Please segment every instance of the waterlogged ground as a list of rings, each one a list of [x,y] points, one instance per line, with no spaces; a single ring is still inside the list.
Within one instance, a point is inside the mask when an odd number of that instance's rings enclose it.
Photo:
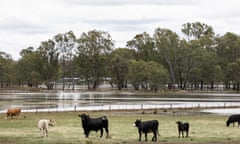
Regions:
[[[138,138],[137,129],[133,127],[133,123],[136,119],[149,120],[155,119],[159,121],[159,130],[161,135],[158,139],[157,143],[172,144],[187,144],[185,143],[194,144],[237,144],[240,140],[240,129],[236,127],[226,127],[225,121],[226,123],[227,116],[202,113],[194,110],[174,109],[170,110],[145,110],[103,111],[94,111],[60,112],[38,113],[22,113],[19,117],[11,119],[5,119],[5,114],[0,114],[0,143],[23,144],[27,143],[30,144],[42,144],[40,143],[49,144],[55,143],[64,144],[105,144],[138,144]],[[108,117],[109,121],[110,139],[103,138],[99,138],[99,133],[91,132],[89,138],[85,138],[78,115],[82,113],[87,113],[92,117],[98,117],[104,115]],[[49,132],[49,137],[45,138],[41,138],[37,125],[38,120],[44,118],[50,118],[50,117],[56,121],[56,125],[54,127],[50,127]],[[177,128],[175,122],[179,120],[190,122],[190,138],[178,138]],[[152,134],[149,134],[149,141],[151,138]],[[151,141],[146,143],[152,143]]]
[[[59,92],[49,93],[43,92],[39,93],[19,92],[9,92],[0,94],[0,113],[4,113],[10,107],[21,107],[23,112],[33,112],[40,111],[44,112],[59,111],[98,110],[112,110],[143,109],[157,109],[180,108],[203,108],[216,107],[220,108],[235,107],[240,107],[240,94],[214,93],[153,93],[148,93],[126,92],[111,91],[105,92],[73,92],[69,92],[57,91]]]

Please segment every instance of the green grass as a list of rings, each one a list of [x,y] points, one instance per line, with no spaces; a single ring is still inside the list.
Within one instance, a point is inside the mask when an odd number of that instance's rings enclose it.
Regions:
[[[138,143],[138,137],[137,128],[133,127],[133,123],[137,118],[141,118],[143,120],[157,119],[160,123],[159,127],[161,136],[157,138],[159,143],[209,143],[213,144],[218,143],[238,143],[240,140],[240,129],[236,127],[226,127],[225,122],[227,118],[226,116],[211,115],[194,113],[186,114],[187,113],[177,112],[172,113],[170,112],[165,113],[163,112],[154,114],[150,111],[146,111],[144,115],[139,111],[102,111],[98,112],[89,112],[91,117],[96,117],[105,115],[109,118],[110,126],[110,139],[105,139],[105,131],[104,134],[104,138],[99,138],[100,133],[91,132],[89,138],[85,138],[78,114],[83,112],[71,112],[33,113],[22,113],[19,118],[5,119],[5,114],[0,114],[0,143],[21,144],[57,144],[92,144],[99,143],[97,144],[105,143],[122,144],[131,143],[133,144]],[[44,118],[50,118],[50,117],[56,121],[56,125],[49,128],[49,137],[41,138],[39,129],[37,127],[38,120]],[[177,127],[175,123],[176,120],[187,121],[190,123],[190,138],[178,138]],[[149,134],[147,139],[151,140],[152,134]],[[149,141],[148,143],[153,143]]]

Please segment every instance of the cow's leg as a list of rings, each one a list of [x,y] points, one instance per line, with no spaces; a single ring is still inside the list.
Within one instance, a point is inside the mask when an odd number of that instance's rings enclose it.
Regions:
[[[157,141],[157,132],[155,131],[153,131],[153,134],[152,141]]]
[[[145,132],[145,141],[147,141],[147,132]]]
[[[186,130],[186,137],[188,137],[189,130]]]
[[[182,131],[182,137],[184,137],[184,131],[182,129],[181,133]]]
[[[46,137],[48,137],[48,129],[45,129]]]
[[[107,135],[106,136],[107,139],[109,136],[109,131],[107,127],[105,127],[105,131]]]
[[[139,141],[141,141],[141,135],[142,135],[141,131],[139,131]]]
[[[88,138],[90,131],[88,130],[86,130],[85,134],[86,138]]]
[[[101,128],[100,131],[101,132],[100,136],[102,139],[103,133],[103,128]]]
[[[38,129],[40,130],[40,136],[43,137],[43,132],[42,128]]]
[[[180,138],[180,135],[181,131],[179,129],[178,133],[178,135],[179,133],[178,138]]]
[[[42,133],[43,137],[47,135],[46,134],[45,128],[42,128]]]

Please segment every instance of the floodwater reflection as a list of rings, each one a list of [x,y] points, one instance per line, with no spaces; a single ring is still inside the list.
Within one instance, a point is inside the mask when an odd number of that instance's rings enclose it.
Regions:
[[[217,93],[213,94],[193,93],[189,94],[189,93],[178,94],[180,93],[165,94],[163,93],[159,95],[151,94],[144,95],[144,94],[127,93],[125,92],[121,93],[103,92],[59,92],[57,93],[16,93],[0,94],[0,112],[5,112],[7,108],[12,107],[21,107],[25,112],[32,111],[62,111],[85,110],[101,110],[124,109],[130,109],[169,108],[181,108],[204,107],[221,107],[236,106],[240,106],[240,94],[222,94]]]

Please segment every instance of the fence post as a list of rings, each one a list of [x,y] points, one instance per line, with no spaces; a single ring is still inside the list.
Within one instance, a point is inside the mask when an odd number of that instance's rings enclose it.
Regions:
[[[76,110],[77,106],[75,104],[74,108],[74,112],[76,112]]]

